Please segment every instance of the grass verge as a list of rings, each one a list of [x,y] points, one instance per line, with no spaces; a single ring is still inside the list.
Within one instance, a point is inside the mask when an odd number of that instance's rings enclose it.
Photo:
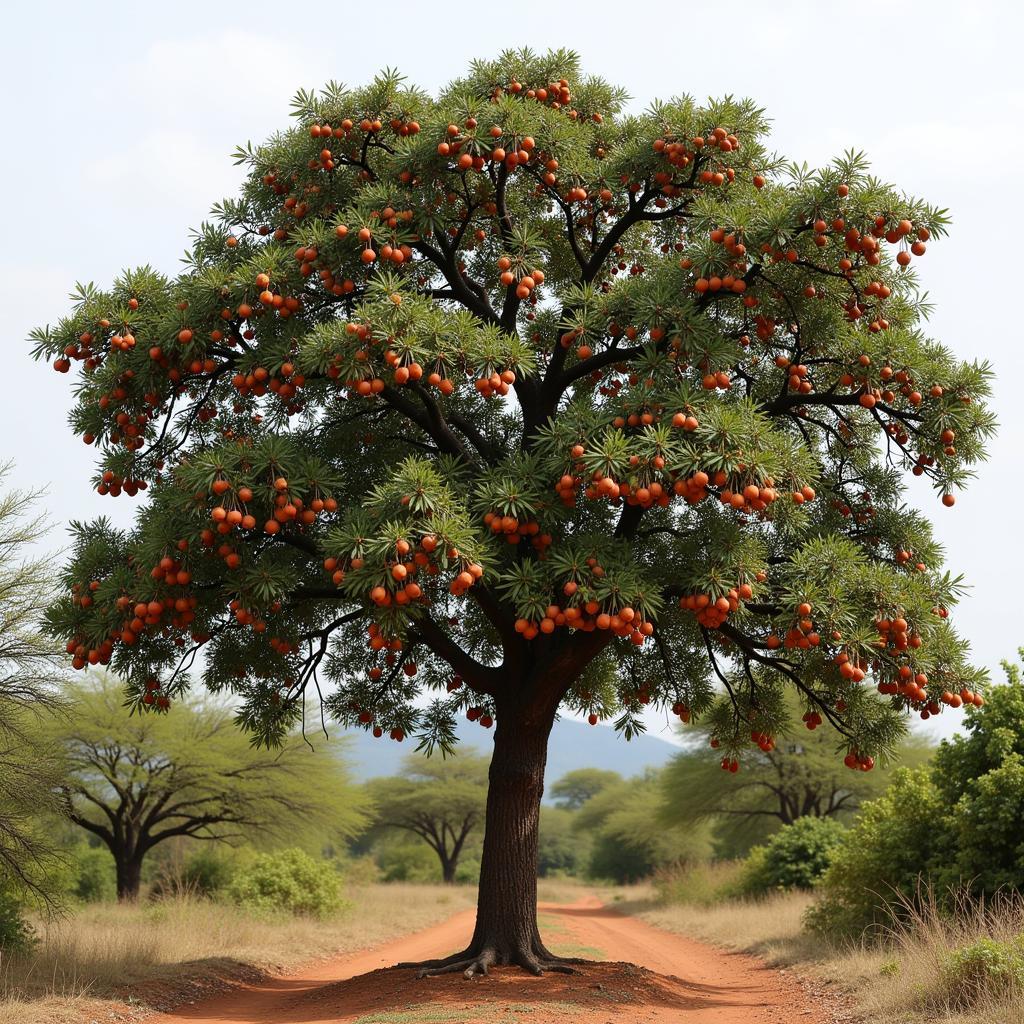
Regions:
[[[858,1016],[868,1024],[1007,1024],[1024,1021],[1024,900],[1018,894],[981,906],[961,900],[953,914],[942,912],[933,898],[876,942],[833,945],[802,930],[802,915],[813,898],[807,893],[785,893],[758,900],[733,900],[710,904],[665,904],[651,885],[615,889],[610,900],[620,909],[662,929],[698,938],[728,948],[756,954],[775,966],[793,967],[811,982],[823,982],[847,994]]]
[[[314,959],[366,948],[431,925],[475,904],[475,886],[395,884],[351,887],[348,896],[355,909],[325,922],[289,916],[267,918],[235,907],[183,897],[134,906],[88,905],[60,919],[38,924],[40,943],[31,955],[0,959],[0,1024],[62,1024],[108,1015],[113,1001],[127,1020],[149,1009],[168,1007],[182,997],[197,998],[228,980],[254,976],[262,972],[286,972]]]

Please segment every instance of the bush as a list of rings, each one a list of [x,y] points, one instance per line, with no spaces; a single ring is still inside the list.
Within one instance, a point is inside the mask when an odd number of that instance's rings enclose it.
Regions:
[[[5,886],[0,880],[0,950],[6,953],[27,951],[35,944],[36,938],[34,930],[24,917],[25,906],[23,901],[13,889]]]
[[[951,859],[949,830],[943,823],[949,812],[927,769],[895,771],[892,784],[882,796],[864,805],[840,844],[832,853],[831,861],[818,887],[822,898],[808,911],[807,923],[814,931],[834,937],[855,936],[872,927],[889,927],[901,912],[898,893],[911,898],[918,890],[922,873]]]
[[[966,708],[966,734],[942,742],[929,768],[896,771],[892,785],[881,797],[864,805],[821,883],[822,901],[809,912],[808,923],[817,931],[838,937],[855,936],[874,926],[887,927],[921,906],[922,891],[934,891],[944,912],[955,904],[954,892],[963,884],[970,885],[973,898],[991,899],[999,890],[1024,890],[1024,846],[1021,842],[1020,822],[1024,816],[1024,687],[1019,666],[1004,663],[1008,683],[990,688],[983,706]]]
[[[300,849],[289,849],[283,851],[258,855],[247,868],[237,874],[227,886],[226,895],[231,902],[243,907],[261,912],[286,912],[318,918],[323,918],[342,909],[346,904],[340,893],[341,876],[330,863],[312,858]]]
[[[70,882],[67,893],[80,902],[89,903],[113,901],[116,897],[116,876],[113,858],[105,847],[95,847],[82,843],[68,851]]]
[[[1024,993],[1024,934],[1012,942],[1002,942],[989,938],[981,938],[969,945],[951,953],[944,968],[944,979],[953,1001],[960,1006],[972,1005],[987,997],[1003,998],[1014,993]]]
[[[753,848],[745,861],[735,889],[736,895],[761,896],[770,892],[813,888],[826,871],[833,855],[842,842],[846,829],[835,818],[805,816],[779,830],[762,846]]]
[[[240,851],[229,847],[204,845],[190,854],[182,863],[166,863],[162,865],[150,888],[150,897],[161,898],[186,894],[198,897],[214,897],[226,890],[235,877],[252,858],[250,851]]]

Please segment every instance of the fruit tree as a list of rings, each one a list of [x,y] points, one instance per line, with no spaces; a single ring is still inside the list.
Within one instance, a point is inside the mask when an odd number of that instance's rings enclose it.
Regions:
[[[948,226],[944,212],[883,185],[854,153],[814,172],[768,155],[764,114],[752,101],[672,99],[631,115],[623,90],[582,73],[574,53],[508,53],[476,64],[433,98],[386,71],[363,90],[334,85],[295,97],[295,125],[235,155],[249,169],[239,196],[216,205],[174,278],[145,267],[125,272],[109,289],[80,286],[69,318],[35,333],[36,353],[79,371],[71,427],[97,454],[96,489],[112,497],[148,493],[130,532],[101,520],[80,526],[50,623],[78,667],[110,662],[140,706],[167,710],[197,663],[208,688],[235,693],[241,722],[266,744],[286,735],[311,701],[342,725],[447,749],[459,714],[495,730],[476,929],[467,948],[425,970],[483,972],[494,963],[569,970],[543,946],[535,916],[537,826],[549,728],[561,708],[635,732],[646,704],[710,723],[718,758],[735,771],[749,745],[770,746],[785,716],[783,688],[796,688],[808,726],[828,722],[850,770],[866,770],[899,736],[907,711],[929,716],[976,699],[981,680],[945,617],[958,592],[924,518],[904,504],[903,472],[928,477],[946,505],[969,478],[991,429],[988,367],[963,363],[925,334],[915,264]]]

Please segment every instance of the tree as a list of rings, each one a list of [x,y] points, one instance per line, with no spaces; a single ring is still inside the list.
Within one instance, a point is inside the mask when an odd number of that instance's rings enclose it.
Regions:
[[[70,716],[52,721],[52,734],[62,751],[66,813],[71,821],[101,839],[115,859],[118,900],[135,900],[138,895],[144,858],[153,847],[174,837],[228,841],[247,835],[273,835],[293,841],[297,830],[346,837],[354,835],[365,822],[365,803],[358,789],[347,783],[343,766],[326,743],[314,752],[298,737],[287,737],[279,749],[265,752],[253,747],[235,725],[230,707],[183,701],[173,715],[138,714],[123,705],[123,687],[112,678],[88,679],[69,688]]]
[[[538,877],[578,874],[586,860],[587,844],[581,841],[573,826],[574,812],[563,807],[542,805],[540,812],[538,839]]]
[[[621,775],[615,771],[597,768],[582,768],[569,771],[551,786],[551,796],[555,798],[556,806],[571,810],[577,810],[590,799],[607,787],[623,781]]]
[[[583,804],[575,814],[573,826],[578,835],[593,837],[588,870],[590,875],[597,878],[610,878],[621,883],[633,882],[648,876],[660,867],[706,859],[708,852],[707,829],[665,826],[658,814],[661,798],[658,774],[650,770],[643,775],[606,786]]]
[[[816,728],[813,720],[803,723],[812,727],[776,737],[776,742],[757,749],[745,759],[743,773],[724,772],[707,758],[704,748],[711,738],[707,726],[694,726],[691,740],[703,739],[676,755],[661,774],[662,794],[661,821],[683,827],[712,818],[720,845],[734,852],[762,840],[783,825],[791,825],[804,816],[849,818],[864,801],[878,796],[891,781],[891,770],[851,773],[835,756],[836,736],[829,730]],[[910,767],[922,763],[932,752],[925,741],[908,736],[899,746],[899,762]],[[797,701],[789,700],[794,711],[798,711]]]
[[[0,888],[16,887],[19,897],[28,892],[47,902],[52,898],[45,881],[52,868],[53,851],[39,824],[42,815],[55,809],[53,790],[56,779],[50,750],[39,739],[35,727],[40,715],[60,713],[61,703],[56,685],[60,678],[59,653],[52,640],[41,631],[43,614],[52,595],[52,570],[48,559],[28,557],[28,551],[46,532],[46,523],[35,517],[39,494],[6,490],[0,497]],[[9,465],[0,465],[0,484],[9,472]]]
[[[427,843],[439,859],[444,883],[454,883],[460,856],[470,835],[483,824],[487,786],[487,759],[462,752],[457,757],[442,760],[413,755],[406,758],[404,776],[375,779],[366,786],[376,810],[377,821],[380,825],[410,831]]]
[[[108,290],[83,285],[68,318],[34,332],[35,354],[81,370],[71,428],[97,450],[97,490],[112,497],[149,491],[132,531],[80,523],[50,621],[77,666],[108,661],[128,679],[134,699],[164,709],[188,684],[185,667],[204,649],[206,684],[238,695],[242,720],[265,743],[286,735],[322,676],[335,685],[323,708],[340,723],[444,748],[453,741],[456,714],[496,724],[475,930],[467,949],[424,970],[482,972],[493,963],[571,970],[544,947],[535,920],[537,829],[548,737],[559,708],[613,720],[626,736],[638,731],[644,705],[673,707],[709,722],[729,766],[784,725],[783,687],[796,687],[808,711],[829,720],[852,769],[866,769],[900,737],[905,716],[973,700],[983,681],[945,617],[961,586],[945,573],[926,518],[903,504],[904,471],[927,477],[950,505],[992,433],[987,365],[963,363],[924,334],[914,261],[946,230],[947,214],[871,178],[862,155],[849,155],[813,173],[767,155],[765,114],[750,100],[656,102],[642,115],[624,112],[625,91],[581,72],[576,54],[517,52],[478,62],[433,98],[388,71],[354,92],[335,84],[295,97],[295,126],[236,154],[249,172],[239,196],[217,204],[174,279],[147,268],[125,271]],[[756,684],[749,666],[770,671]]]

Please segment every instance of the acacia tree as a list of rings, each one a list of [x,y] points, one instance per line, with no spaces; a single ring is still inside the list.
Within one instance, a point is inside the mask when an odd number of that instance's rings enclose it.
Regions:
[[[958,593],[924,517],[904,505],[903,472],[927,476],[950,505],[991,432],[988,367],[963,363],[925,335],[913,261],[947,228],[944,212],[878,182],[856,154],[814,172],[768,156],[764,113],[751,101],[673,99],[629,115],[623,90],[581,73],[576,55],[564,51],[482,60],[433,98],[388,71],[357,91],[334,84],[295,97],[295,126],[236,154],[249,171],[238,198],[223,201],[196,234],[183,271],[170,279],[147,267],[124,273],[108,290],[81,286],[68,318],[35,334],[36,354],[81,367],[72,427],[98,454],[97,489],[111,497],[150,490],[132,531],[81,524],[51,621],[77,665],[109,661],[129,679],[135,699],[164,707],[188,684],[182,667],[204,649],[206,685],[238,694],[242,721],[267,743],[284,734],[322,681],[334,686],[322,705],[341,724],[446,747],[458,713],[496,725],[475,931],[467,948],[425,970],[483,972],[494,962],[569,969],[543,946],[535,918],[537,826],[549,730],[559,708],[614,720],[630,736],[645,705],[665,705],[710,723],[721,757],[734,769],[752,738],[765,745],[783,724],[785,685],[835,728],[838,753],[859,770],[898,738],[907,710],[930,714],[974,698],[981,679],[945,618]]]
[[[342,764],[326,749],[312,750],[297,737],[287,739],[277,751],[254,748],[234,724],[229,707],[185,701],[169,716],[134,714],[123,704],[124,690],[116,680],[99,678],[69,687],[70,714],[53,719],[49,733],[60,754],[66,815],[71,821],[101,839],[115,861],[118,900],[131,901],[138,897],[144,858],[156,845],[176,837],[230,841],[246,836],[291,835],[297,830],[350,839],[365,824],[364,803],[357,789],[348,783]]]
[[[55,851],[40,823],[43,815],[56,809],[54,787],[59,778],[54,768],[52,752],[39,740],[37,726],[40,717],[62,713],[58,685],[61,680],[59,649],[41,628],[47,602],[53,597],[52,572],[45,557],[29,557],[32,546],[41,540],[47,525],[33,516],[40,494],[6,489],[0,496],[0,892],[7,887],[28,891],[45,902],[51,899],[45,880]],[[0,484],[4,483],[11,466],[0,463]]]
[[[572,770],[554,782],[550,790],[550,795],[555,798],[556,805],[561,808],[576,811],[604,789],[624,781],[619,773],[612,770],[591,767]]]
[[[403,775],[371,780],[366,789],[373,803],[378,824],[411,832],[425,842],[436,854],[440,863],[443,883],[454,884],[459,861],[469,837],[483,824],[487,781],[487,760],[467,752],[453,759],[425,759],[414,754],[407,758]]]
[[[781,825],[788,825],[803,817],[848,817],[858,810],[862,803],[879,795],[892,782],[890,769],[850,773],[835,755],[835,740],[830,730],[814,728],[798,732],[791,730],[755,750],[744,759],[743,771],[737,775],[720,771],[696,743],[675,756],[660,775],[662,795],[661,819],[667,824],[689,827],[702,820],[714,819],[716,833],[730,845],[737,842],[745,846],[758,842]],[[909,736],[898,746],[896,762],[909,767],[925,761],[933,751],[926,743]],[[700,724],[692,729],[691,742],[703,738],[705,743],[712,738],[706,727]],[[794,719],[801,712],[798,702],[790,696],[786,703]]]

